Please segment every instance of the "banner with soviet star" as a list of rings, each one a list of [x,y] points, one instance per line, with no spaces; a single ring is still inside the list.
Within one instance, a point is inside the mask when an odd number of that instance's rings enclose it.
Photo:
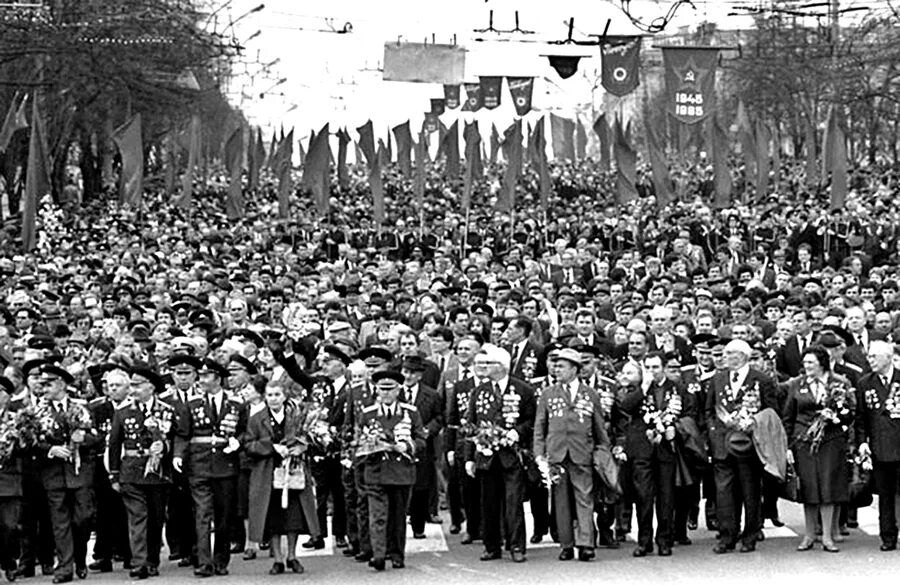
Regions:
[[[715,48],[705,47],[664,47],[662,51],[665,71],[665,109],[676,119],[686,124],[694,124],[702,121],[714,114],[716,106],[715,79],[719,51]]]

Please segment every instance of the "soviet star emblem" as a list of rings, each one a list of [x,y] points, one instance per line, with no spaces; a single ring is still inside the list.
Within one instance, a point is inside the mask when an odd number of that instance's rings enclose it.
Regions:
[[[693,56],[687,60],[683,66],[679,68],[675,68],[675,72],[681,84],[679,91],[687,89],[695,89],[701,86],[704,79],[708,73],[708,71],[697,66],[694,61]]]

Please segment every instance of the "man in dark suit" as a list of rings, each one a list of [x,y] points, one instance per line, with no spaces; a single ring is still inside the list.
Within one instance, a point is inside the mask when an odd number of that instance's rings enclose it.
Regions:
[[[174,471],[168,496],[167,517],[165,524],[166,541],[170,549],[169,560],[178,561],[178,567],[197,566],[196,549],[196,538],[194,522],[194,506],[188,479],[181,471]],[[198,371],[202,366],[201,360],[193,355],[179,354],[168,359],[166,366],[174,383],[158,398],[173,407],[177,415],[190,399],[195,398]]]
[[[196,576],[227,575],[230,558],[230,536],[231,525],[235,518],[239,461],[240,437],[246,428],[247,411],[238,400],[225,395],[222,385],[228,374],[226,367],[210,359],[204,359],[198,374],[202,393],[189,400],[181,409],[177,417],[173,467],[177,471],[183,471],[188,478],[194,502],[198,565],[194,572]],[[215,527],[215,552],[211,543],[213,523]]]
[[[57,564],[54,571],[53,583],[64,583],[73,581],[73,569],[81,580],[87,576],[86,556],[88,540],[90,536],[90,521],[94,513],[93,483],[94,469],[94,451],[99,445],[100,439],[94,426],[93,419],[86,403],[69,396],[68,387],[75,380],[66,370],[51,364],[40,366],[41,380],[45,393],[38,405],[38,413],[44,438],[36,448],[40,454],[39,467],[40,478],[47,496],[57,555]]]
[[[681,365],[688,365],[696,362],[692,348],[687,340],[674,334],[672,330],[672,311],[669,307],[657,306],[650,313],[649,350],[667,353],[674,352],[678,354]]]
[[[466,523],[466,533],[461,540],[461,544],[470,544],[475,540],[481,540],[481,519],[480,492],[478,483],[466,474],[464,468],[467,433],[464,427],[464,422],[472,390],[481,383],[481,379],[477,377],[476,370],[483,370],[485,366],[478,363],[478,353],[481,348],[481,341],[471,336],[467,336],[457,341],[457,355],[460,360],[460,378],[455,381],[447,394],[446,403],[446,428],[444,433],[445,449],[448,465],[447,498],[451,516],[450,534],[458,532],[464,519]]]
[[[403,359],[401,371],[404,377],[403,402],[414,406],[419,414],[424,429],[425,449],[419,456],[416,466],[416,479],[409,505],[410,521],[415,539],[425,538],[424,530],[429,514],[429,506],[430,490],[436,486],[435,447],[439,432],[443,426],[443,411],[439,394],[433,389],[420,383],[425,369],[425,360],[419,356],[410,356]]]
[[[9,458],[0,463],[0,568],[9,582],[16,580],[17,558],[18,546],[16,540],[20,520],[23,492],[23,463],[21,451],[14,449]],[[15,416],[14,412],[10,411],[7,403],[0,408],[0,420],[6,421]],[[1,377],[0,385],[8,394],[13,394],[15,390],[9,378]]]
[[[678,440],[674,424],[683,417],[694,417],[695,411],[693,396],[680,388],[671,380],[666,377],[663,353],[651,352],[643,359],[645,374],[650,376],[641,386],[630,389],[622,401],[621,409],[630,418],[625,431],[625,452],[632,466],[636,498],[638,526],[638,545],[632,555],[636,557],[642,557],[653,551],[653,515],[655,506],[657,520],[656,543],[659,556],[670,556],[674,533],[673,524],[675,508],[676,473],[676,451]],[[658,431],[660,425],[665,429]],[[652,432],[653,438],[647,435]]]
[[[547,372],[545,359],[543,353],[543,348],[534,343],[530,338],[534,323],[526,317],[521,316],[512,320],[508,325],[505,332],[507,344],[504,348],[511,355],[510,375],[521,380],[528,381],[537,377],[545,376]]]
[[[488,378],[487,382],[474,389],[470,398],[466,418],[475,427],[488,422],[504,432],[504,441],[511,444],[506,446],[477,444],[472,440],[466,447],[466,473],[473,478],[477,475],[481,484],[484,552],[480,560],[487,561],[501,558],[501,534],[505,534],[513,562],[525,562],[526,540],[523,504],[526,480],[519,450],[531,445],[535,410],[534,390],[531,386],[510,376],[510,358],[508,353],[499,347],[482,348],[480,355],[486,355],[484,377]],[[505,530],[501,530],[501,522],[505,525]]]
[[[387,451],[381,450],[366,455],[365,470],[373,557],[369,564],[377,571],[384,570],[386,557],[390,555],[394,568],[403,568],[405,564],[406,511],[410,496],[410,488],[416,481],[415,457],[422,455],[425,448],[425,434],[416,406],[398,401],[404,379],[403,375],[393,371],[373,372],[372,380],[378,393],[379,401],[363,409],[361,421],[362,428],[379,428],[384,435],[383,440],[392,447]]]
[[[159,575],[160,553],[168,487],[171,482],[171,449],[175,428],[175,408],[155,396],[166,388],[160,375],[145,366],[132,368],[131,383],[131,400],[115,412],[109,436],[109,454],[110,478],[113,489],[121,493],[128,515],[129,539],[133,555],[130,578],[143,579]]]
[[[589,562],[594,556],[595,535],[593,514],[594,510],[593,454],[595,447],[608,444],[597,391],[577,379],[581,366],[581,356],[575,349],[567,348],[555,352],[551,366],[557,383],[543,391],[538,402],[533,441],[533,451],[543,474],[552,478],[558,469],[559,480],[553,489],[556,521],[561,548],[559,559],[564,561],[574,559],[574,548],[578,545],[578,559]],[[573,527],[577,521],[578,530],[576,535]]]
[[[708,382],[705,411],[710,450],[713,462],[717,496],[717,517],[720,529],[719,541],[713,550],[719,555],[735,549],[737,542],[741,541],[740,552],[754,552],[761,522],[761,486],[763,469],[749,436],[749,422],[758,411],[768,408],[777,409],[774,381],[763,373],[750,367],[749,362],[752,352],[749,344],[741,340],[732,340],[724,348],[726,369],[715,374]],[[739,505],[744,509],[744,531],[739,531]]]
[[[859,455],[863,457],[871,457],[876,490],[879,504],[879,531],[881,542],[880,551],[891,551],[897,548],[898,531],[896,517],[896,503],[898,472],[900,468],[900,409],[896,406],[889,410],[889,400],[896,405],[900,400],[900,372],[892,366],[893,349],[891,344],[881,341],[872,341],[869,346],[869,359],[873,371],[860,379],[857,394],[857,414],[854,425]]]
[[[801,359],[803,351],[813,343],[814,336],[809,310],[800,308],[794,313],[791,319],[796,333],[776,349],[776,369],[790,377],[795,377],[800,374],[802,364]]]
[[[613,343],[608,339],[600,335],[596,326],[596,317],[593,311],[586,309],[579,309],[575,314],[574,320],[575,330],[575,335],[569,340],[568,345],[571,347],[583,345],[594,347],[602,354],[609,356],[613,349]]]
[[[575,284],[584,284],[584,274],[582,268],[576,265],[576,252],[571,249],[567,249],[561,255],[561,265],[552,267],[549,280],[558,288]]]

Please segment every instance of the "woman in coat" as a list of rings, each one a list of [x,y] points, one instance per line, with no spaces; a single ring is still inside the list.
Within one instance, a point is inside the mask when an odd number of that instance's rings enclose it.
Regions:
[[[316,538],[319,533],[312,479],[305,456],[305,442],[295,436],[298,417],[302,415],[287,400],[284,385],[274,380],[266,386],[265,393],[266,407],[252,416],[249,421],[244,443],[246,451],[252,461],[249,491],[249,540],[256,542],[269,541],[274,559],[273,567],[269,572],[274,575],[284,573],[286,564],[295,573],[302,573],[304,569],[296,557],[298,534],[309,534]],[[292,470],[300,470],[305,479],[305,487],[301,489],[288,489],[285,501],[283,488],[273,488],[273,477],[276,469],[281,467],[287,456],[299,462],[299,467],[292,466]],[[282,535],[287,535],[287,559],[281,547]]]
[[[789,444],[788,461],[793,462],[800,480],[800,501],[804,504],[805,520],[805,535],[796,549],[800,551],[810,550],[814,546],[817,520],[821,513],[823,549],[827,552],[839,552],[834,542],[833,522],[836,505],[849,502],[848,441],[855,404],[855,395],[848,381],[843,377],[830,372],[829,356],[824,348],[813,346],[804,351],[802,357],[803,374],[789,382],[788,395],[783,416],[783,421]]]

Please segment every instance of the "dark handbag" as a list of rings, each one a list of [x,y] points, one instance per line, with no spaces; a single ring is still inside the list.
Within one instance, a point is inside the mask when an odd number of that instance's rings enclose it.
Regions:
[[[863,470],[861,465],[851,461],[851,474],[849,488],[850,498],[849,505],[856,508],[866,507],[871,505],[873,501],[873,481],[871,471]]]
[[[779,497],[792,502],[801,502],[801,492],[800,479],[793,464],[788,463],[786,468],[785,479],[781,486]]]
[[[742,431],[734,430],[726,436],[726,446],[729,453],[735,457],[740,458],[745,458],[755,453],[755,448],[751,436],[747,433]]]

